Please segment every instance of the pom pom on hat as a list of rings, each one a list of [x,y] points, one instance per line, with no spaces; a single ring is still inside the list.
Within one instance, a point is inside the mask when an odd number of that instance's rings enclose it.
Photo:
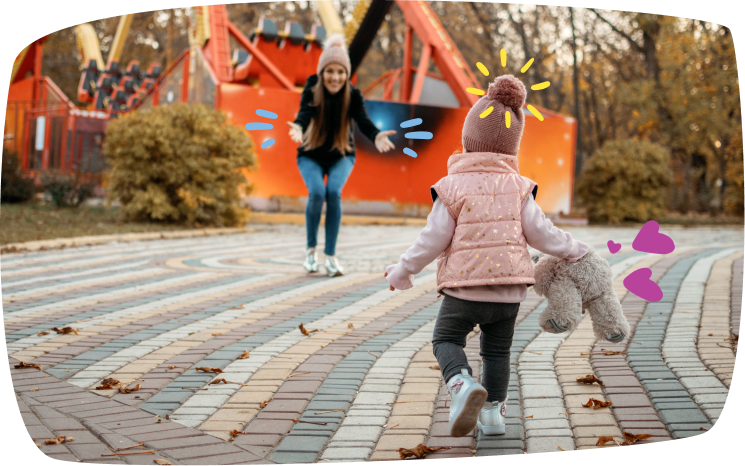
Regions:
[[[504,105],[514,109],[521,108],[525,103],[527,91],[523,83],[517,78],[512,75],[504,75],[496,78],[489,86],[487,93],[488,99],[499,101]]]
[[[340,47],[346,50],[345,37],[340,33],[335,33],[326,38],[324,45],[324,49],[327,49],[331,47]]]

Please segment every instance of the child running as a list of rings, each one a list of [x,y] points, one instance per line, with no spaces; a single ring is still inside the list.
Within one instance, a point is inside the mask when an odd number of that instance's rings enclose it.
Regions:
[[[535,284],[528,245],[544,253],[573,262],[580,260],[588,251],[588,246],[557,228],[546,218],[535,201],[538,185],[519,174],[517,155],[524,125],[523,106],[527,91],[520,80],[510,74],[495,79],[484,96],[469,111],[462,130],[463,152],[452,155],[448,161],[448,175],[432,186],[433,208],[421,233],[397,264],[388,267],[385,275],[392,289],[406,290],[413,286],[413,277],[437,257],[437,291],[444,296],[433,333],[433,349],[451,397],[449,424],[450,436],[463,437],[477,427],[486,435],[505,434],[506,399],[510,373],[509,359],[516,318],[520,304],[526,297],[528,285]],[[483,359],[482,384],[475,380],[465,354],[466,338],[477,323],[481,329],[480,354]],[[511,123],[508,129],[505,122],[507,112],[511,113]],[[483,119],[479,116],[491,107],[493,111]]]

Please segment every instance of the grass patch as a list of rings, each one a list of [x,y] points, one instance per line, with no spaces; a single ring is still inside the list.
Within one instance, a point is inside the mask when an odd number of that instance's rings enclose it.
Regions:
[[[55,208],[49,204],[32,201],[24,204],[3,204],[0,208],[0,245],[5,245],[10,243],[96,235],[102,235],[132,233],[166,232],[190,229],[195,228],[170,224],[127,222],[123,221],[118,208],[107,208],[103,206],[92,206],[84,205],[77,208]]]

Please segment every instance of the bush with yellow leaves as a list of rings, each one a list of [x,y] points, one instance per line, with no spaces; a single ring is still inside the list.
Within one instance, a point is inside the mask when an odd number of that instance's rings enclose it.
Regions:
[[[589,219],[593,222],[618,223],[626,221],[645,222],[661,218],[666,212],[665,202],[668,188],[672,181],[672,172],[670,168],[670,152],[661,145],[641,140],[614,140],[607,142],[587,160],[578,181],[577,193],[582,206],[586,207]]]
[[[104,179],[109,202],[120,200],[123,214],[128,220],[169,222],[193,225],[230,226],[241,225],[247,219],[248,211],[240,206],[240,187],[246,195],[250,190],[240,168],[256,168],[256,159],[253,142],[245,130],[230,124],[223,113],[202,105],[177,104],[133,112],[110,122],[107,128],[104,149],[110,168]]]

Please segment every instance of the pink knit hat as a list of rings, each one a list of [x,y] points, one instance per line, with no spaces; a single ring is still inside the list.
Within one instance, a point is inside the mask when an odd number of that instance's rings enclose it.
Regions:
[[[517,155],[524,126],[524,116],[522,108],[526,98],[526,88],[520,80],[512,75],[504,75],[496,78],[494,82],[490,84],[486,95],[477,101],[469,112],[465,120],[462,132],[462,138],[463,148],[470,152],[488,152],[512,155]],[[510,128],[505,127],[505,111],[511,112],[511,121]],[[481,114],[490,107],[494,107],[492,112],[484,118],[480,118]]]
[[[324,44],[324,49],[320,56],[317,68],[317,75],[320,77],[325,67],[330,64],[333,63],[339,64],[345,68],[347,72],[347,78],[349,78],[351,73],[351,65],[343,34],[336,33],[328,37]]]

